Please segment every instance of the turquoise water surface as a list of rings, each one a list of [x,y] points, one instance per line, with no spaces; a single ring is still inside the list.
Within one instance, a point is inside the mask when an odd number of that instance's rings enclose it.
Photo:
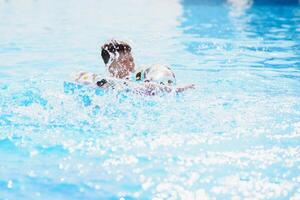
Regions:
[[[121,0],[116,2],[91,0],[84,1],[74,0],[26,0],[22,1],[0,0],[0,199],[189,199],[300,199],[300,7],[297,1],[288,1],[284,4],[242,0],[215,1],[177,0]],[[194,83],[197,88],[183,94],[146,97],[125,93],[107,92],[71,85],[73,74],[82,71],[105,73],[105,68],[100,56],[100,46],[110,38],[124,39],[131,43],[136,64],[162,63],[171,65],[177,77],[178,84]]]

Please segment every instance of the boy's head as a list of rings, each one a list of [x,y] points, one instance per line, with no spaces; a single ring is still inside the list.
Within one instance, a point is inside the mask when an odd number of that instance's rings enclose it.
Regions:
[[[114,77],[119,78],[123,78],[127,77],[130,73],[134,71],[135,64],[131,53],[131,47],[126,42],[114,40],[110,40],[101,47],[101,56],[105,64],[108,68],[109,73]]]

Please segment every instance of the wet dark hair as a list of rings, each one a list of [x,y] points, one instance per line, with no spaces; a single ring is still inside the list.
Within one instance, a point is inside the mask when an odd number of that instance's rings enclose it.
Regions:
[[[112,40],[110,40],[110,41],[104,44],[101,48],[101,56],[105,64],[107,64],[110,58],[110,53],[114,54],[115,56],[116,52],[120,53],[124,53],[131,52],[131,47],[126,43],[122,41]]]

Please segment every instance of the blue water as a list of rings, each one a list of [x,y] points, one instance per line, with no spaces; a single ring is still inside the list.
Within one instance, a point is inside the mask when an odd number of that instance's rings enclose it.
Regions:
[[[294,1],[275,1],[271,3],[262,0],[252,3],[248,1],[230,1],[156,0],[123,0],[116,2],[90,0],[40,1],[32,0],[20,1],[0,0],[0,199],[179,199],[300,199],[300,5]],[[144,97],[122,93],[100,91],[69,84],[74,73],[81,71],[104,73],[105,69],[100,57],[100,46],[109,38],[125,39],[131,43],[137,65],[153,63],[170,64],[176,73],[179,84],[195,83],[196,89],[178,96],[170,95],[151,97]]]

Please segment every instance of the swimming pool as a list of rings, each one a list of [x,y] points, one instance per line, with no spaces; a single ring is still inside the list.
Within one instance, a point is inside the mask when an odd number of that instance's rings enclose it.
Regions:
[[[142,1],[124,0],[116,2],[90,0],[84,1],[8,1],[0,0],[0,183],[0,199],[204,199],[300,199],[300,8],[298,4],[242,3],[238,1],[199,2],[191,0]],[[137,65],[151,63],[169,63],[176,73],[179,84],[196,83],[196,90],[177,96],[148,97],[132,96],[125,93],[118,94],[113,92],[104,94],[87,88],[77,88],[67,84],[72,74],[82,70],[103,73],[105,69],[100,57],[100,44],[113,37],[129,40],[132,44],[134,54]]]

